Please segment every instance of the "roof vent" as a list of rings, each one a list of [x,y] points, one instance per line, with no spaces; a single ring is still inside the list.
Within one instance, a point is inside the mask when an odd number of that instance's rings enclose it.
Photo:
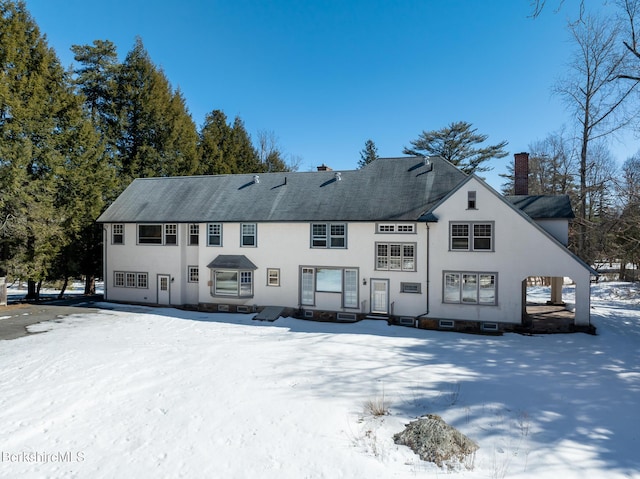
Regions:
[[[335,180],[337,181],[341,181],[342,177],[341,179],[341,172],[335,172]]]
[[[431,165],[431,162],[429,157],[424,157],[423,162],[424,162],[424,166],[428,166],[427,167]]]
[[[259,175],[254,175],[253,178],[253,180],[255,184],[259,184],[260,180],[260,179]]]

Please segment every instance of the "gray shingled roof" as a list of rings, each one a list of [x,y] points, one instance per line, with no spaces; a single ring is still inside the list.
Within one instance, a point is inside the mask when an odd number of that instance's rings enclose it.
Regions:
[[[341,181],[336,180],[335,171],[269,173],[260,174],[258,183],[254,182],[253,174],[136,179],[99,218],[98,222],[236,222],[240,221],[273,222],[302,221],[413,221],[427,212],[468,176],[441,158],[431,158],[431,164],[427,166],[421,157],[379,159],[359,170],[341,171]]]
[[[533,219],[571,219],[575,218],[571,205],[570,199],[568,195],[559,195],[555,196],[547,195],[516,195],[512,196],[506,196],[506,199]]]
[[[174,222],[191,223],[206,222],[373,221],[438,221],[431,211],[444,198],[464,182],[468,176],[440,157],[432,157],[428,166],[421,157],[398,158],[381,158],[358,170],[340,171],[340,182],[336,178],[336,171],[263,173],[256,184],[253,174],[154,178],[136,179],[99,218],[98,222],[138,223],[151,222],[157,223]],[[560,218],[574,218],[568,196],[509,196],[505,198],[533,219]]]

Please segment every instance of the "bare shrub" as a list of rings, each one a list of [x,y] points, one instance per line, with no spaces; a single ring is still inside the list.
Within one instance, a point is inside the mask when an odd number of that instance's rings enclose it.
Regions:
[[[377,417],[388,415],[390,414],[389,408],[390,404],[389,402],[385,400],[384,393],[381,397],[377,397],[373,399],[370,399],[364,402],[364,408],[365,414]]]

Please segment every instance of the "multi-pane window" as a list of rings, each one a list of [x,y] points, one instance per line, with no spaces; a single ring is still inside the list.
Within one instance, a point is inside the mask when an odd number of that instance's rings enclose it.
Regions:
[[[492,250],[492,224],[473,224],[473,250]]]
[[[469,224],[451,224],[451,250],[469,250]]]
[[[457,251],[493,251],[493,231],[494,233],[493,223],[450,223],[450,249]]]
[[[301,277],[301,305],[315,305],[315,272],[314,268],[302,268]]]
[[[136,276],[136,287],[139,288],[148,288],[148,275],[145,273],[137,273]]]
[[[268,268],[267,271],[267,286],[280,286],[280,270],[278,269],[272,268]]]
[[[114,287],[139,288],[148,288],[148,273],[143,273],[129,272],[116,271],[114,274]]]
[[[240,296],[248,296],[252,295],[253,287],[253,271],[241,271],[240,274]]]
[[[377,233],[415,233],[415,225],[408,223],[381,223],[377,225]]]
[[[444,290],[443,299],[445,303],[477,304],[484,305],[493,305],[497,304],[497,273],[451,272],[444,272]]]
[[[344,287],[343,292],[343,307],[348,308],[358,308],[358,270],[354,269],[344,269],[344,279],[343,283]]]
[[[219,296],[230,296],[249,297],[253,295],[253,271],[213,270],[213,276],[214,280],[213,291],[214,295]]]
[[[257,245],[257,225],[254,223],[246,223],[241,225],[241,246],[246,247],[253,247]]]
[[[188,269],[188,282],[195,283],[199,282],[199,267],[197,266],[189,266]]]
[[[416,271],[415,252],[415,243],[376,243],[376,270],[406,271]]]
[[[165,227],[165,233],[164,240],[165,244],[174,245],[178,244],[177,243],[177,225],[175,224],[166,224]]]
[[[330,224],[330,248],[346,248],[346,224]]]
[[[312,247],[316,247],[327,248],[327,224],[312,224]]]
[[[207,226],[207,246],[222,246],[222,223],[209,223]]]
[[[347,228],[345,223],[338,223],[334,224],[330,223],[311,223],[311,248],[346,248],[346,234]]]
[[[338,293],[342,295],[342,306],[345,308],[359,308],[358,283],[358,270],[354,268],[341,268],[337,267],[315,268],[309,268],[305,267],[301,269],[301,284],[300,303],[303,305],[315,305],[315,293]]]
[[[199,243],[199,224],[190,224],[188,225],[189,231],[189,240],[188,244],[191,245],[198,245]]]
[[[124,225],[122,224],[113,224],[112,229],[112,244],[124,244]]]
[[[177,245],[177,224],[138,224],[138,243],[140,244]]]

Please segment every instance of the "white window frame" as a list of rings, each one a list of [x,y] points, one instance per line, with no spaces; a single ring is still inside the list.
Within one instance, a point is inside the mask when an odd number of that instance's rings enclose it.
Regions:
[[[494,306],[498,304],[498,272],[453,271],[443,271],[443,303],[452,304],[474,305],[483,306]],[[487,295],[482,295],[483,287],[483,282],[492,286],[485,288],[485,291],[492,291],[491,301],[487,301]]]
[[[161,245],[178,246],[178,228],[176,223],[169,223],[165,224],[159,223],[139,223],[136,225],[137,233],[137,244],[147,246],[152,245]],[[158,227],[160,230],[160,236],[141,236],[140,232],[141,228],[145,228],[154,227]],[[153,239],[155,241],[149,241]]]
[[[347,249],[347,223],[322,223],[316,222],[310,224],[310,248],[341,249]],[[342,229],[342,233],[337,231],[338,227]]]
[[[394,233],[401,234],[415,234],[416,231],[415,224],[411,223],[378,223],[376,226],[376,233],[381,234],[390,234]]]
[[[495,247],[495,222],[491,221],[477,222],[465,222],[453,221],[449,223],[449,251],[457,252],[461,251],[484,252],[493,252]],[[488,239],[489,243],[489,248],[479,247],[480,241],[485,241]],[[466,228],[466,235],[459,231],[454,236],[454,230],[461,228]],[[454,243],[460,243],[464,238],[466,246],[462,247]],[[489,235],[481,234],[483,229],[489,229]]]
[[[342,300],[344,308],[359,308],[359,270],[356,268],[344,268],[343,273],[343,283]]]
[[[199,224],[195,223],[197,224],[188,224],[188,245],[192,246],[196,246],[199,245]]]
[[[111,245],[125,245],[125,232],[124,223],[112,224],[112,236]],[[116,239],[118,236],[120,240],[116,241]]]
[[[267,286],[274,287],[279,287],[280,285],[280,269],[276,268],[267,268]]]
[[[316,293],[340,294],[342,299],[342,308],[359,309],[359,269],[346,267],[305,267],[300,268],[300,304],[306,306],[316,306]],[[339,290],[331,285],[318,279],[318,274],[329,274],[330,271],[335,277],[340,274],[340,286]]]
[[[207,223],[207,246],[217,247],[221,247],[223,244],[223,227],[222,223]],[[216,245],[215,241],[212,241],[212,238],[218,238],[218,242]]]
[[[118,271],[114,271],[114,287],[132,288],[141,289],[149,289],[148,278],[148,273],[144,272],[136,272]]]
[[[257,223],[240,223],[240,247],[257,247]],[[248,243],[247,240],[252,237],[252,242]],[[253,232],[249,231],[253,228]]]
[[[308,306],[315,306],[315,268],[309,267],[301,267],[300,294],[300,304]]]
[[[215,297],[237,297],[244,298],[253,297],[253,282],[254,272],[250,270],[215,269],[211,271],[212,277],[211,295]],[[235,290],[218,288],[219,279],[218,278],[218,273],[223,274],[230,274],[235,275]]]
[[[375,242],[375,269],[385,271],[400,271],[415,272],[417,263],[416,257],[417,249],[417,243],[389,242]],[[386,254],[381,254],[381,248],[386,249]],[[408,254],[410,250],[413,254]]]
[[[163,224],[156,223],[150,224],[146,223],[137,224],[137,234],[138,244],[143,245],[163,245],[163,234],[164,228]],[[150,228],[153,227],[159,229],[159,234],[151,236],[147,235],[143,237],[141,233],[141,228]]]
[[[199,267],[197,266],[188,266],[187,271],[187,282],[192,283],[198,283],[199,281]]]
[[[173,224],[164,224],[164,232],[163,241],[165,245],[171,245],[173,246],[178,245],[178,229],[177,224]]]

